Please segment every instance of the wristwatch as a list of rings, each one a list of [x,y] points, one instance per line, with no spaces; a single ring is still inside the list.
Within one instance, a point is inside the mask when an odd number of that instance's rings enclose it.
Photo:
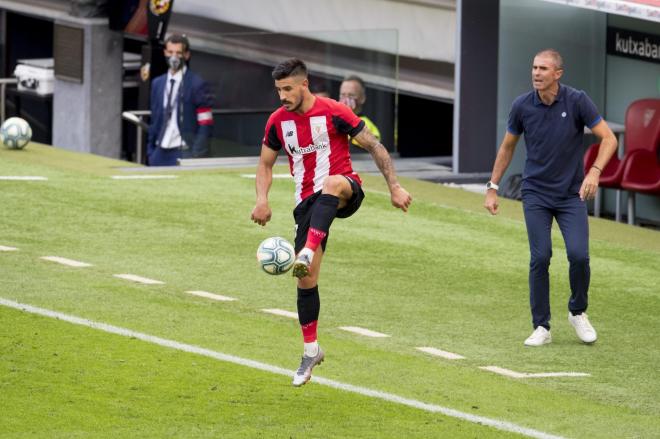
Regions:
[[[488,183],[487,181],[486,187],[487,191],[489,189],[494,189],[495,191],[499,190],[499,185],[496,184],[491,181],[489,181]]]

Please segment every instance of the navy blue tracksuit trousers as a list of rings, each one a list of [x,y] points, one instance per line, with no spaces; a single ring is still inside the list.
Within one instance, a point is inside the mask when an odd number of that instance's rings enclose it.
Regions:
[[[590,278],[588,239],[588,217],[586,203],[580,200],[578,195],[562,198],[550,197],[526,190],[522,198],[530,248],[530,266],[529,277],[530,299],[533,327],[543,326],[550,329],[549,275],[548,271],[552,254],[551,230],[553,219],[556,219],[562,233],[566,248],[569,265],[569,278],[571,293],[568,305],[568,310],[575,314],[586,311],[588,304],[588,293]]]

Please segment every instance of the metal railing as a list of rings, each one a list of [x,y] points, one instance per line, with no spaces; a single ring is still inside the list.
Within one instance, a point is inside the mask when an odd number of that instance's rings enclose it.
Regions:
[[[18,80],[15,78],[0,78],[0,124],[4,122],[6,114],[5,110],[6,98],[6,86],[10,84],[17,84]]]
[[[138,163],[144,163],[144,132],[149,130],[149,124],[144,119],[151,116],[151,110],[132,110],[122,112],[122,119],[123,119],[135,125],[137,130],[136,137],[136,154],[135,161]],[[258,114],[270,114],[273,110],[272,108],[266,109],[260,108],[262,109],[212,109],[212,115],[218,115],[220,114],[225,115]]]

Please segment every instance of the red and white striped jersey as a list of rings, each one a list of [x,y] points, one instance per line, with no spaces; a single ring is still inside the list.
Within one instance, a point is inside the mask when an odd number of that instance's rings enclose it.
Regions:
[[[322,189],[325,178],[330,175],[346,175],[361,184],[359,176],[353,171],[350,157],[348,136],[354,137],[363,129],[364,123],[349,107],[332,99],[316,96],[314,106],[303,115],[288,111],[282,107],[271,114],[266,126],[263,144],[277,151],[284,147],[289,159],[290,170],[295,182],[295,196],[296,204]]]

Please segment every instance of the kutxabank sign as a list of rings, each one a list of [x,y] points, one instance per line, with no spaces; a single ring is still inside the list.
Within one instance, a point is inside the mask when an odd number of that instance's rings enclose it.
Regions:
[[[607,53],[613,55],[636,59],[649,62],[660,63],[660,35],[649,34],[628,30],[611,27],[607,29]]]

